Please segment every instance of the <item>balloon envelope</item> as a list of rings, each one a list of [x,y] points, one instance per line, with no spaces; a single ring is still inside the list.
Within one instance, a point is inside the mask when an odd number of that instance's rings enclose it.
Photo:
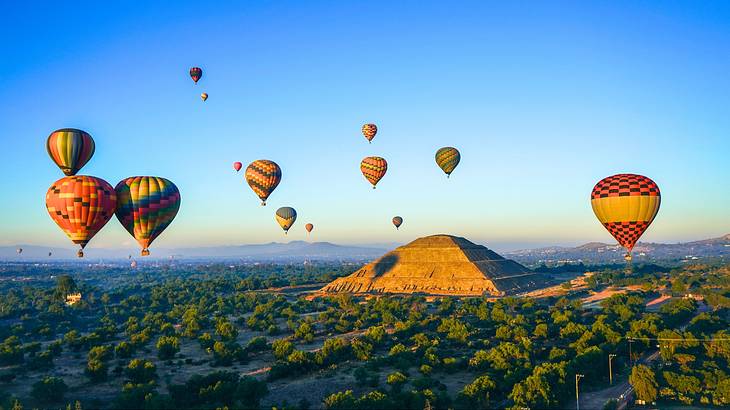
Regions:
[[[193,80],[196,84],[202,76],[202,69],[198,67],[192,67],[189,72],[190,76]]]
[[[240,162],[234,162],[233,167],[236,172],[240,171],[240,170],[242,167],[242,163]]]
[[[165,178],[150,176],[136,176],[127,178],[119,182],[115,188],[118,199],[118,205],[116,213],[117,218],[127,231],[135,238],[142,248],[142,256],[149,255],[149,245],[168,227],[175,217],[180,207],[181,198],[180,193],[175,184]]]
[[[392,220],[393,225],[398,229],[402,224],[403,222],[403,218],[399,216],[395,216]]]
[[[376,135],[378,130],[376,125],[371,123],[367,123],[369,124],[364,124],[362,127],[362,132],[366,139],[370,142],[373,140]]]
[[[372,185],[374,190],[377,184],[384,175],[386,174],[388,166],[387,162],[384,158],[375,156],[374,156],[364,158],[361,162],[361,171],[364,176]]]
[[[306,231],[309,233],[313,230],[314,226],[312,223],[307,223],[305,226]]]
[[[275,162],[268,160],[257,160],[250,163],[245,172],[245,178],[247,182],[256,195],[261,199],[263,206],[268,198],[281,181],[282,173],[280,168]]]
[[[74,243],[80,246],[78,256],[83,256],[82,250],[100,229],[111,219],[117,204],[117,196],[112,186],[102,179],[90,176],[70,176],[59,179],[48,189],[46,197],[46,206],[50,216]]]
[[[94,141],[90,135],[84,131],[78,129],[68,128],[64,128],[55,131],[49,135],[46,145],[47,151],[51,158],[62,171],[67,176],[75,175],[91,158],[95,151],[95,145]]]
[[[460,155],[459,151],[455,148],[451,147],[443,147],[438,150],[435,155],[435,160],[438,166],[449,176],[460,162]]]
[[[201,96],[202,101],[206,101],[208,98],[208,94],[206,93],[202,93]]]
[[[597,218],[618,242],[622,246],[628,251],[627,259],[630,259],[630,252],[636,243],[657,215],[661,203],[660,191],[656,183],[645,176],[633,174],[618,174],[603,179],[596,184],[591,194],[591,205]]]
[[[297,217],[296,209],[289,207],[281,207],[275,213],[277,221],[286,234],[294,223]]]

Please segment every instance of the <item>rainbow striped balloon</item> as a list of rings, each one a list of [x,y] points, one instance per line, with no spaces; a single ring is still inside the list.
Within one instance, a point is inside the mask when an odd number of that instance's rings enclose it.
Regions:
[[[435,160],[438,166],[446,173],[448,178],[460,161],[460,155],[459,151],[455,148],[451,147],[443,147],[438,150],[435,155]]]
[[[117,205],[116,216],[125,229],[135,238],[142,248],[141,256],[149,255],[149,245],[168,227],[175,217],[180,207],[181,198],[180,193],[175,184],[165,178],[150,176],[136,176],[127,178],[119,182],[115,188],[117,196]]]
[[[71,176],[76,174],[91,158],[95,151],[95,143],[91,136],[86,132],[78,129],[68,128],[63,128],[55,131],[49,135],[46,145],[47,151],[51,158],[66,176]]]
[[[387,162],[384,158],[375,156],[370,156],[372,157],[367,157],[362,160],[360,168],[362,173],[365,177],[372,185],[374,190],[377,184],[384,175],[386,174],[388,166]]]
[[[275,215],[277,221],[284,231],[286,235],[289,230],[296,220],[297,216],[297,213],[295,209],[290,207],[281,207],[276,211]]]

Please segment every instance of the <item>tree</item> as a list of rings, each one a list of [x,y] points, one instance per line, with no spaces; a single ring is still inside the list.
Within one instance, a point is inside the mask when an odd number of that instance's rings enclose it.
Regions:
[[[325,408],[329,410],[352,409],[355,407],[355,399],[352,390],[348,390],[344,392],[339,392],[332,394],[324,399]]]
[[[130,362],[125,370],[126,375],[132,383],[139,384],[143,384],[155,379],[157,377],[156,370],[156,366],[150,361],[136,358],[130,361]]]
[[[92,382],[97,382],[105,380],[107,377],[108,368],[104,362],[98,359],[89,359],[86,367],[85,372]]]
[[[258,408],[259,406],[260,400],[268,394],[268,389],[266,383],[249,376],[245,376],[240,379],[236,391],[236,399],[241,403],[243,408]]]
[[[470,403],[475,407],[482,409],[486,409],[490,408],[490,397],[496,387],[495,382],[487,375],[477,377],[472,383],[465,386],[460,394],[467,398]]]
[[[566,398],[565,389],[565,381],[566,375],[565,362],[555,363],[546,362],[534,368],[532,374],[522,381],[514,385],[512,391],[509,396],[518,406],[544,409],[549,408],[555,408],[559,406],[562,399]]]
[[[226,319],[221,318],[217,321],[216,328],[216,334],[224,341],[233,341],[237,338],[238,334],[238,330],[231,322]]]
[[[277,339],[272,342],[272,351],[275,358],[279,360],[284,360],[293,352],[294,348],[293,344],[287,340],[283,339]]]
[[[66,296],[76,291],[77,287],[76,283],[71,276],[67,275],[60,275],[57,279],[56,289],[61,298],[65,300]]]
[[[618,408],[618,401],[614,398],[607,400],[603,407],[603,410],[617,410]]]
[[[387,383],[392,386],[393,391],[397,392],[401,390],[402,385],[407,382],[407,377],[402,373],[397,371],[392,373],[387,376]]]
[[[62,379],[57,377],[44,377],[43,379],[33,384],[31,392],[31,396],[43,403],[55,403],[63,401],[64,394],[68,391],[68,387]]]
[[[314,335],[312,327],[308,322],[302,322],[294,333],[294,337],[297,339],[302,340],[308,343],[314,339]]]
[[[179,344],[179,339],[174,336],[161,336],[158,340],[156,346],[158,350],[158,356],[160,360],[169,360],[173,358],[178,353],[180,349]]]
[[[654,371],[650,368],[644,365],[638,365],[633,368],[629,380],[630,383],[636,392],[638,399],[647,402],[653,402],[656,400],[658,391],[658,383],[657,383]]]

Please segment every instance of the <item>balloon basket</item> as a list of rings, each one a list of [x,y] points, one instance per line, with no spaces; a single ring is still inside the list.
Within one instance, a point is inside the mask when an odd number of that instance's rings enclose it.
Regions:
[[[79,249],[77,252],[77,257],[82,258],[84,257],[84,253],[82,249]]]
[[[141,256],[149,256],[150,254],[150,253],[149,249],[146,248],[141,251]]]

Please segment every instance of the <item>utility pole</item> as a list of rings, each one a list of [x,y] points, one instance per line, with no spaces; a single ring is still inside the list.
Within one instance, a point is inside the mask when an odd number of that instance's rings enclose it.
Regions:
[[[629,362],[631,367],[633,367],[632,348],[633,339],[631,338],[628,339],[629,347]]]
[[[575,381],[576,401],[576,410],[580,410],[579,405],[579,379],[584,377],[584,375],[582,374],[576,374],[575,377]]]
[[[608,358],[609,370],[609,374],[610,382],[611,386],[613,384],[612,379],[612,360],[615,356],[616,358],[616,354],[609,354]]]

